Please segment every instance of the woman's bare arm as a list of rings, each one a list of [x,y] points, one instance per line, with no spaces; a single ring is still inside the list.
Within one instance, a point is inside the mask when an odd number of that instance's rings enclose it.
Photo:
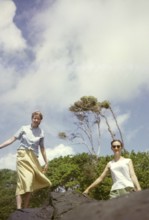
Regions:
[[[87,188],[83,193],[86,194],[88,194],[90,190],[94,188],[104,180],[104,179],[107,175],[109,171],[109,163],[108,163],[105,168],[102,174],[88,187]]]
[[[134,168],[132,160],[130,159],[129,165],[130,175],[136,190],[136,191],[140,191],[141,189],[138,179],[134,170]]]
[[[43,158],[45,162],[45,164],[43,172],[46,172],[48,168],[48,162],[46,154],[45,147],[40,147],[41,153]]]
[[[16,137],[12,136],[14,137],[12,137],[1,144],[0,145],[0,149],[6,147],[11,144],[15,141],[16,141]]]

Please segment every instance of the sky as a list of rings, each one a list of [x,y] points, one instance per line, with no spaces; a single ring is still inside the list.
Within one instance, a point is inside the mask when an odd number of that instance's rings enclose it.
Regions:
[[[149,14],[148,12],[149,2],[145,0],[74,0],[24,0],[0,0],[0,116],[0,142],[3,142],[15,134],[20,127],[31,122],[31,113],[36,110],[40,110],[44,116],[41,126],[45,132],[45,142],[48,159],[50,160],[56,157],[68,155],[73,155],[84,152],[88,152],[85,146],[75,146],[58,138],[58,132],[73,129],[73,118],[69,111],[69,107],[83,96],[95,96],[99,101],[108,100],[111,104],[112,108],[116,114],[118,122],[122,131],[125,145],[125,148],[129,151],[148,151],[149,147],[148,140],[148,135],[149,131],[148,122],[149,102],[148,104],[149,90],[149,45],[148,41],[149,37]],[[15,169],[16,152],[19,142],[16,142],[9,146],[0,150],[0,169],[6,168],[11,169]],[[100,150],[100,156],[104,155],[111,154],[110,145],[111,139],[110,135],[105,135],[105,131],[103,127],[102,146]],[[40,154],[40,161],[43,162]]]

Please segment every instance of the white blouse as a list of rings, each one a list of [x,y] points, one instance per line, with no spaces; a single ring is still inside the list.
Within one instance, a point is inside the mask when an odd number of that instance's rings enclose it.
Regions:
[[[128,158],[124,158],[117,161],[113,161],[115,160],[110,161],[109,164],[110,169],[113,182],[113,184],[111,190],[111,191],[124,188],[129,187],[134,187],[134,185],[131,179],[129,169],[129,165],[130,159]]]
[[[39,146],[42,147],[44,147],[44,133],[42,129],[38,127],[36,128],[32,128],[31,125],[25,125],[27,126],[22,126],[16,133],[14,136],[19,140],[20,140],[20,144],[19,148],[22,147],[20,148],[24,147],[22,148],[28,148],[28,147],[32,148],[37,156],[38,156],[39,152],[38,151]]]

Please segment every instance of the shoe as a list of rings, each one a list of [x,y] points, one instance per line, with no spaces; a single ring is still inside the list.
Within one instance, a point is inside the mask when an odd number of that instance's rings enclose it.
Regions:
[[[17,211],[25,212],[24,211],[24,210],[20,208],[21,209],[17,209]]]

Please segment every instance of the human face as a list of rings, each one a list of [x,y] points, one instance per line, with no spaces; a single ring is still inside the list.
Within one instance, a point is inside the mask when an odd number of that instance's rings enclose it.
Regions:
[[[38,127],[41,121],[41,117],[38,115],[34,115],[32,119],[32,127],[34,127],[34,128]]]
[[[122,147],[120,142],[118,141],[114,141],[116,142],[113,142],[112,146],[112,150],[115,152],[120,151]]]

